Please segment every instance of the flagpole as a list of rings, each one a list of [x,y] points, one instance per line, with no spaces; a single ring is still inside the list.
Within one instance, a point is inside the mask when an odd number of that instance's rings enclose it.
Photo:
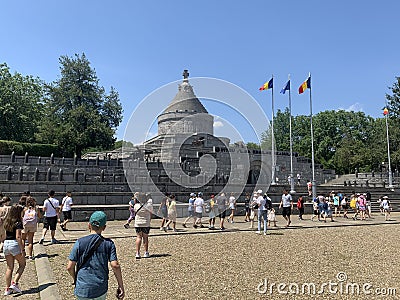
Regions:
[[[276,184],[275,179],[275,168],[276,170],[275,161],[275,147],[274,128],[274,83],[272,86],[272,113],[271,132],[271,161],[272,165],[271,168],[272,184],[274,185]],[[272,75],[272,81],[273,79],[273,73]]]
[[[310,84],[309,89],[310,109],[310,121],[311,141],[312,161],[312,195],[313,199],[315,199],[317,195],[317,192],[315,178],[315,167],[314,150],[314,146],[313,127],[313,119],[312,102],[312,98],[311,83]],[[309,78],[311,82],[311,80],[311,73],[309,73]]]
[[[290,183],[291,189],[290,193],[292,194],[296,193],[294,189],[293,167],[293,152],[292,133],[292,122],[291,103],[291,97],[290,78],[290,74],[288,75],[289,85],[289,109],[290,117],[289,121],[290,137]]]
[[[390,151],[389,136],[388,118],[388,114],[386,114],[385,118],[386,124],[387,142],[388,161],[388,168],[389,184],[389,188],[393,188],[393,183],[391,167]]]

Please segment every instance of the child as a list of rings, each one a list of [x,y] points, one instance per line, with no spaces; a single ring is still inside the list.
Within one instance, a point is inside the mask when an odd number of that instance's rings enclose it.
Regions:
[[[135,219],[135,215],[134,206],[137,202],[137,199],[138,193],[137,191],[129,202],[129,207],[130,215],[127,221],[124,225],[124,228],[129,228],[130,224],[131,221]]]
[[[276,218],[275,209],[273,208],[269,210],[268,215],[268,226],[270,226],[271,220],[274,224],[273,227],[277,227],[276,222]]]
[[[6,231],[6,237],[4,243],[4,253],[7,263],[7,267],[5,275],[6,283],[6,288],[3,295],[10,295],[14,291],[18,293],[22,293],[18,283],[24,271],[26,263],[25,257],[24,242],[22,239],[22,232],[23,226],[22,217],[23,207],[19,205],[13,205],[10,209],[4,221],[4,227]],[[19,265],[13,281],[11,281],[12,276],[14,269],[14,263],[16,259]]]

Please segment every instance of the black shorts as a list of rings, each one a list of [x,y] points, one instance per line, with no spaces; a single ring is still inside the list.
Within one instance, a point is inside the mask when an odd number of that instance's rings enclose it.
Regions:
[[[63,211],[63,216],[64,220],[72,220],[72,214],[71,210],[67,211]]]
[[[56,230],[57,220],[58,219],[57,216],[53,216],[55,217],[45,217],[44,219],[43,228],[45,229]]]
[[[202,217],[202,213],[196,212],[195,213],[196,218],[197,218],[201,219]]]
[[[283,207],[282,215],[283,217],[288,216],[292,215],[291,214],[291,207]]]
[[[222,219],[226,217],[226,209],[223,209],[219,210],[219,212],[218,217]]]
[[[150,227],[135,227],[135,229],[137,234],[141,232],[145,234],[149,234],[150,230]]]
[[[250,207],[245,207],[245,210],[246,214],[250,214],[251,210]]]

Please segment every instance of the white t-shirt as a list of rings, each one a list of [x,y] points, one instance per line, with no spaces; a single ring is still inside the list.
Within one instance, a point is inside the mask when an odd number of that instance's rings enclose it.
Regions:
[[[235,208],[235,202],[236,198],[233,196],[232,195],[229,199],[229,208],[231,208],[231,209]]]
[[[194,203],[195,209],[196,214],[197,213],[202,213],[203,211],[204,200],[202,198],[198,197],[198,199],[197,197]]]
[[[58,200],[55,198],[49,198],[44,201],[44,205],[43,205],[46,209],[45,213],[44,214],[45,217],[53,217],[57,216],[56,208],[60,207],[59,206],[59,200]],[[53,206],[51,205],[49,201],[53,204]],[[54,209],[53,207],[54,206]]]
[[[282,201],[282,206],[285,207],[290,207],[291,205],[292,200],[293,202],[292,197],[290,194],[284,195],[286,194],[283,194],[281,199]]]
[[[256,200],[256,202],[258,205],[258,210],[266,210],[265,206],[266,200],[267,199],[262,198],[264,197],[260,195]]]
[[[71,197],[67,196],[65,196],[62,201],[62,207],[63,205],[62,211],[71,211],[71,207],[73,203],[73,201]]]

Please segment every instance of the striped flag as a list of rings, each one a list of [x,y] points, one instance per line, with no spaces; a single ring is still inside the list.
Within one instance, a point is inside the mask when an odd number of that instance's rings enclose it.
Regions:
[[[389,114],[389,110],[386,108],[384,108],[383,112],[383,116],[384,114],[385,116]]]
[[[262,87],[259,88],[260,91],[271,89],[273,88],[273,78],[270,79],[270,80],[264,83]]]
[[[285,86],[286,87],[283,87],[281,91],[280,92],[280,93],[285,94],[286,91],[289,90],[290,90],[290,80],[288,80],[288,81]]]
[[[303,82],[300,86],[298,90],[300,95],[301,94],[308,88],[311,88],[311,77],[309,76],[306,81]]]

